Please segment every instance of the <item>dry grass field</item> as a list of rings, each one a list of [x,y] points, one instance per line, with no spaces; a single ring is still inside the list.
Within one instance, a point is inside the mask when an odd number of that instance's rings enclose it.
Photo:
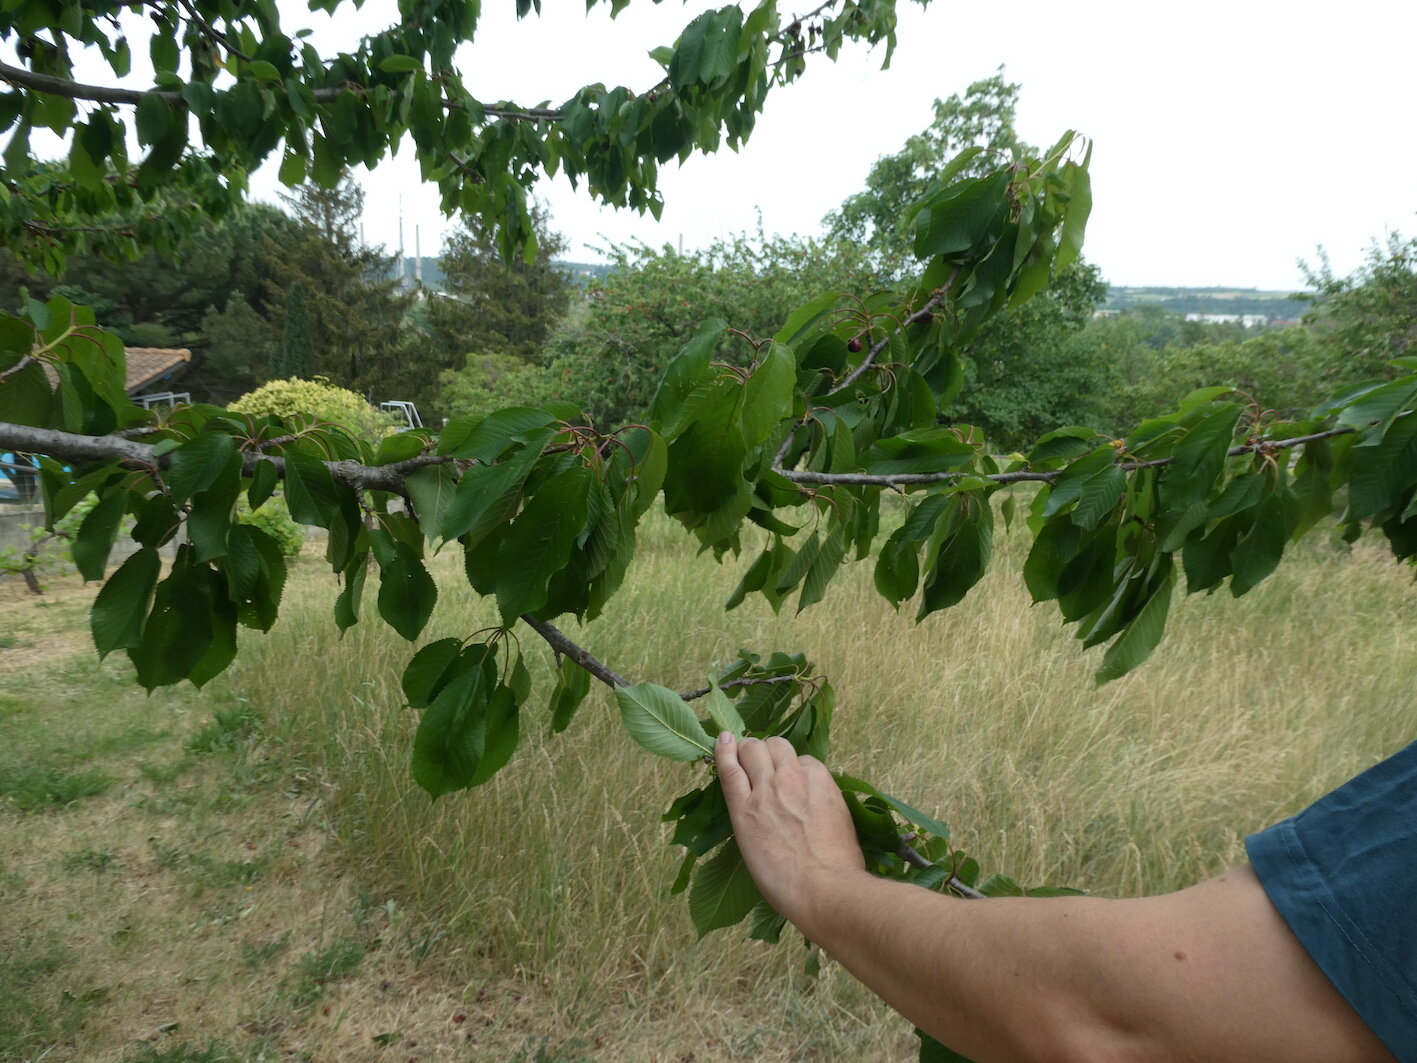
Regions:
[[[832,965],[808,979],[800,938],[770,949],[729,931],[696,943],[683,899],[667,894],[677,860],[658,815],[705,768],[654,760],[623,735],[610,697],[595,692],[565,734],[551,736],[538,703],[523,710],[523,745],[510,766],[484,789],[430,803],[406,772],[414,715],[401,706],[397,677],[412,649],[371,617],[339,639],[329,619],[335,588],[314,557],[299,563],[274,634],[247,638],[236,667],[201,693],[183,687],[146,696],[132,685],[126,659],[97,662],[84,630],[94,588],[59,578],[37,599],[17,579],[0,583],[0,1060],[249,1063],[260,1060],[678,1063],[742,1060],[902,1060],[914,1058],[910,1030]],[[1047,607],[1031,607],[1017,574],[1023,536],[1001,541],[1002,562],[960,607],[917,626],[873,595],[868,568],[845,572],[818,607],[778,617],[754,601],[728,615],[720,607],[738,572],[692,553],[668,524],[654,521],[611,617],[568,632],[625,675],[684,689],[739,648],[803,650],[838,690],[833,763],[948,821],[960,848],[1018,879],[1124,896],[1179,887],[1242,859],[1243,835],[1281,817],[1417,735],[1417,600],[1410,574],[1370,543],[1346,553],[1321,542],[1303,545],[1252,595],[1185,599],[1157,655],[1136,674],[1097,690],[1090,677],[1098,656],[1083,653]],[[425,638],[468,634],[491,619],[459,582],[455,558],[438,558],[443,596]],[[549,656],[530,633],[519,636],[535,674],[545,674]]]

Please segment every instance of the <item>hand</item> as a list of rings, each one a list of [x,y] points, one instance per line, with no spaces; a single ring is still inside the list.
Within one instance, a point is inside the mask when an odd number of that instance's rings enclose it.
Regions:
[[[798,756],[788,741],[777,736],[763,741],[749,738],[737,743],[731,734],[720,734],[716,748],[716,763],[740,851],[751,874],[767,902],[801,929],[809,918],[815,902],[841,875],[864,871],[864,861],[849,812],[834,778],[822,763],[809,755]]]

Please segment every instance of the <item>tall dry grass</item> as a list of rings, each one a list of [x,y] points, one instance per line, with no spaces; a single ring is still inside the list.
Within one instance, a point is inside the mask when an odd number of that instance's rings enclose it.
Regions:
[[[953,824],[956,842],[984,865],[1028,883],[1066,884],[1105,894],[1128,895],[1179,888],[1243,859],[1243,835],[1281,817],[1415,736],[1411,692],[1417,688],[1417,603],[1408,573],[1366,542],[1349,553],[1318,542],[1300,545],[1272,579],[1240,601],[1225,593],[1181,601],[1161,649],[1138,673],[1097,690],[1091,680],[1098,654],[1084,654],[1048,606],[1031,606],[1018,574],[1025,536],[1002,539],[1000,564],[960,607],[916,625],[873,594],[867,565],[844,572],[821,605],[777,618],[758,601],[726,615],[720,607],[738,573],[693,553],[667,521],[647,526],[630,581],[602,621],[567,631],[623,674],[683,689],[701,683],[707,665],[745,649],[805,651],[839,691],[832,766],[862,776]],[[523,744],[512,764],[485,788],[432,803],[411,782],[406,763],[415,716],[402,707],[397,678],[412,649],[371,616],[339,641],[328,619],[334,587],[308,574],[294,583],[277,633],[248,647],[235,678],[247,697],[279,720],[284,739],[321,772],[328,816],[347,856],[373,887],[397,894],[441,933],[440,971],[457,979],[516,978],[533,994],[548,1031],[621,1047],[604,1059],[677,1058],[695,1045],[713,1045],[701,1058],[902,1058],[908,1032],[840,972],[811,985],[800,973],[801,946],[766,948],[732,932],[695,943],[682,899],[667,894],[677,861],[658,814],[707,769],[655,760],[624,736],[609,693],[596,691],[565,734],[548,737],[546,715],[534,704],[523,711]],[[493,620],[460,581],[455,556],[437,561],[443,597],[426,637],[463,636]],[[522,647],[544,675],[549,653],[526,631]]]

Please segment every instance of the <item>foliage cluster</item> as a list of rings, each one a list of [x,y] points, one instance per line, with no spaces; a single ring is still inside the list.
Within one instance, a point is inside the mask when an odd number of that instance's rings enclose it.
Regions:
[[[671,360],[708,317],[731,321],[738,335],[724,335],[715,351],[722,360],[745,364],[752,345],[773,334],[793,307],[824,291],[854,292],[872,289],[875,278],[844,243],[797,238],[769,237],[760,232],[754,237],[742,234],[684,254],[668,246],[656,249],[641,244],[611,248],[612,270],[601,283],[589,287],[584,312],[567,323],[549,342],[545,351],[546,377],[565,394],[583,403],[596,424],[609,426],[644,421],[654,392]]]

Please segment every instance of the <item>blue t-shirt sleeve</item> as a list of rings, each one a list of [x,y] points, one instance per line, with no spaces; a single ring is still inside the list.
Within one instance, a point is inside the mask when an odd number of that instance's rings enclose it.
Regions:
[[[1354,1009],[1401,1063],[1417,1063],[1417,742],[1365,772],[1295,816],[1245,839],[1251,863],[1269,898],[1311,957]]]

